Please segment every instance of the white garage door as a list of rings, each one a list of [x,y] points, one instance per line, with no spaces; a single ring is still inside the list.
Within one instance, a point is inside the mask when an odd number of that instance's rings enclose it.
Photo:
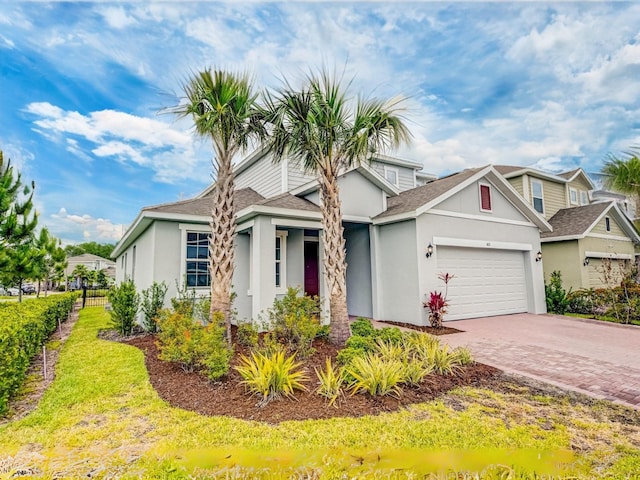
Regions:
[[[523,252],[512,250],[498,250],[440,246],[437,251],[437,267],[439,273],[447,273],[455,275],[448,285],[448,298],[449,308],[444,320],[450,320],[525,312],[527,311],[527,294]]]

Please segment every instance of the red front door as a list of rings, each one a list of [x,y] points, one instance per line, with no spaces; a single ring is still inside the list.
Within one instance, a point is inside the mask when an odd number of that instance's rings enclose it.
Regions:
[[[319,296],[319,242],[304,242],[304,264],[305,268],[304,281],[304,286],[305,294],[311,296]]]

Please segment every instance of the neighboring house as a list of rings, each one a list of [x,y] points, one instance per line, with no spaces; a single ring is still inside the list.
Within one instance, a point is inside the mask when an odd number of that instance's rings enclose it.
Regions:
[[[555,270],[561,271],[564,288],[598,288],[619,283],[624,272],[628,271],[634,258],[634,246],[640,243],[640,236],[630,220],[620,207],[619,198],[596,192],[594,185],[581,168],[559,174],[553,174],[528,167],[514,166],[495,166],[496,170],[500,172],[535,210],[546,218],[553,228],[552,232],[542,232],[542,248],[545,279]],[[613,266],[612,271],[605,272],[605,266]]]
[[[444,289],[437,275],[445,272],[455,275],[449,287],[450,310],[446,320],[520,312],[544,313],[545,309],[542,266],[536,259],[540,248],[540,232],[551,232],[550,226],[493,167],[469,170],[438,180],[419,171],[422,164],[382,156],[342,174],[339,181],[346,245],[348,308],[350,315],[420,324],[428,323],[422,303],[429,291]],[[238,317],[257,320],[289,286],[299,287],[308,294],[323,297],[326,290],[321,239],[322,231],[318,184],[314,177],[304,174],[295,162],[285,161],[276,165],[262,152],[256,152],[235,166],[237,223],[236,258],[233,286]],[[144,208],[115,248],[113,255],[117,260],[117,281],[132,277],[138,289],[146,288],[154,281],[165,281],[169,287],[167,298],[177,295],[177,282],[208,296],[207,248],[212,190],[210,186],[196,198]]]
[[[65,277],[69,279],[72,288],[79,288],[81,280],[79,279],[72,278],[72,274],[76,267],[81,264],[87,267],[87,269],[96,271],[105,270],[107,277],[114,279],[116,278],[115,263],[114,261],[92,254],[85,253],[80,255],[68,257],[67,260],[67,266],[64,271]]]

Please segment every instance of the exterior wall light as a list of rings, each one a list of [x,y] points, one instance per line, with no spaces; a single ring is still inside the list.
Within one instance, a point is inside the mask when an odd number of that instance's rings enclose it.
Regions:
[[[536,255],[536,262],[538,262],[542,260],[542,252],[540,251],[538,251]]]
[[[426,258],[430,258],[432,256],[434,248],[430,242],[426,249]]]
[[[590,261],[588,257],[585,257],[583,264],[584,266],[588,266],[589,265],[589,261]]]

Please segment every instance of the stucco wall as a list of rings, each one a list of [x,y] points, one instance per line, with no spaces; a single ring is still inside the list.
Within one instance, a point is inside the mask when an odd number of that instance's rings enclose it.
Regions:
[[[250,237],[248,233],[244,232],[237,235],[235,245],[236,243],[235,262],[234,273],[232,283],[232,288],[236,295],[233,306],[236,310],[238,320],[251,319],[252,314],[251,310],[252,306],[251,298],[248,294],[250,287]]]
[[[548,284],[552,271],[560,271],[562,277],[563,287],[568,290],[569,288],[576,289],[582,288],[585,273],[583,270],[583,265],[584,257],[580,257],[580,252],[578,246],[578,240],[568,240],[559,242],[543,243],[541,249],[543,256],[542,260],[545,280]]]
[[[517,209],[497,191],[493,185],[486,181],[482,181],[474,183],[450,198],[434,207],[436,210],[444,210],[457,213],[463,213],[482,216],[490,220],[497,218],[520,221],[528,221],[521,212]],[[492,212],[484,212],[480,210],[479,195],[479,184],[491,185]]]
[[[352,171],[345,174],[339,178],[339,186],[342,211],[343,215],[349,215],[371,217],[377,215],[383,211],[382,191],[365,178],[357,171]]]
[[[304,229],[287,229],[287,231],[286,270],[287,274],[286,281],[288,287],[300,288],[301,291],[304,291]],[[281,229],[277,227],[278,231]]]
[[[370,253],[369,230],[368,225],[362,224],[346,224],[345,229],[346,249],[347,275],[347,297],[348,311],[350,315],[359,316],[372,317],[373,313],[372,308],[371,258]]]
[[[176,281],[181,281],[180,274],[181,270],[180,266],[181,256],[181,233],[178,223],[165,221],[154,221],[155,235],[154,274],[154,279],[159,282],[163,281],[167,284],[168,288],[165,300],[165,307],[170,307],[170,299],[177,295]]]
[[[417,263],[416,223],[413,219],[401,222],[373,227],[378,230],[376,247],[378,264],[377,265],[377,292],[373,292],[383,300],[377,302],[378,310],[374,312],[374,316],[379,319],[405,322],[418,324],[421,310],[418,276],[419,261]]]

